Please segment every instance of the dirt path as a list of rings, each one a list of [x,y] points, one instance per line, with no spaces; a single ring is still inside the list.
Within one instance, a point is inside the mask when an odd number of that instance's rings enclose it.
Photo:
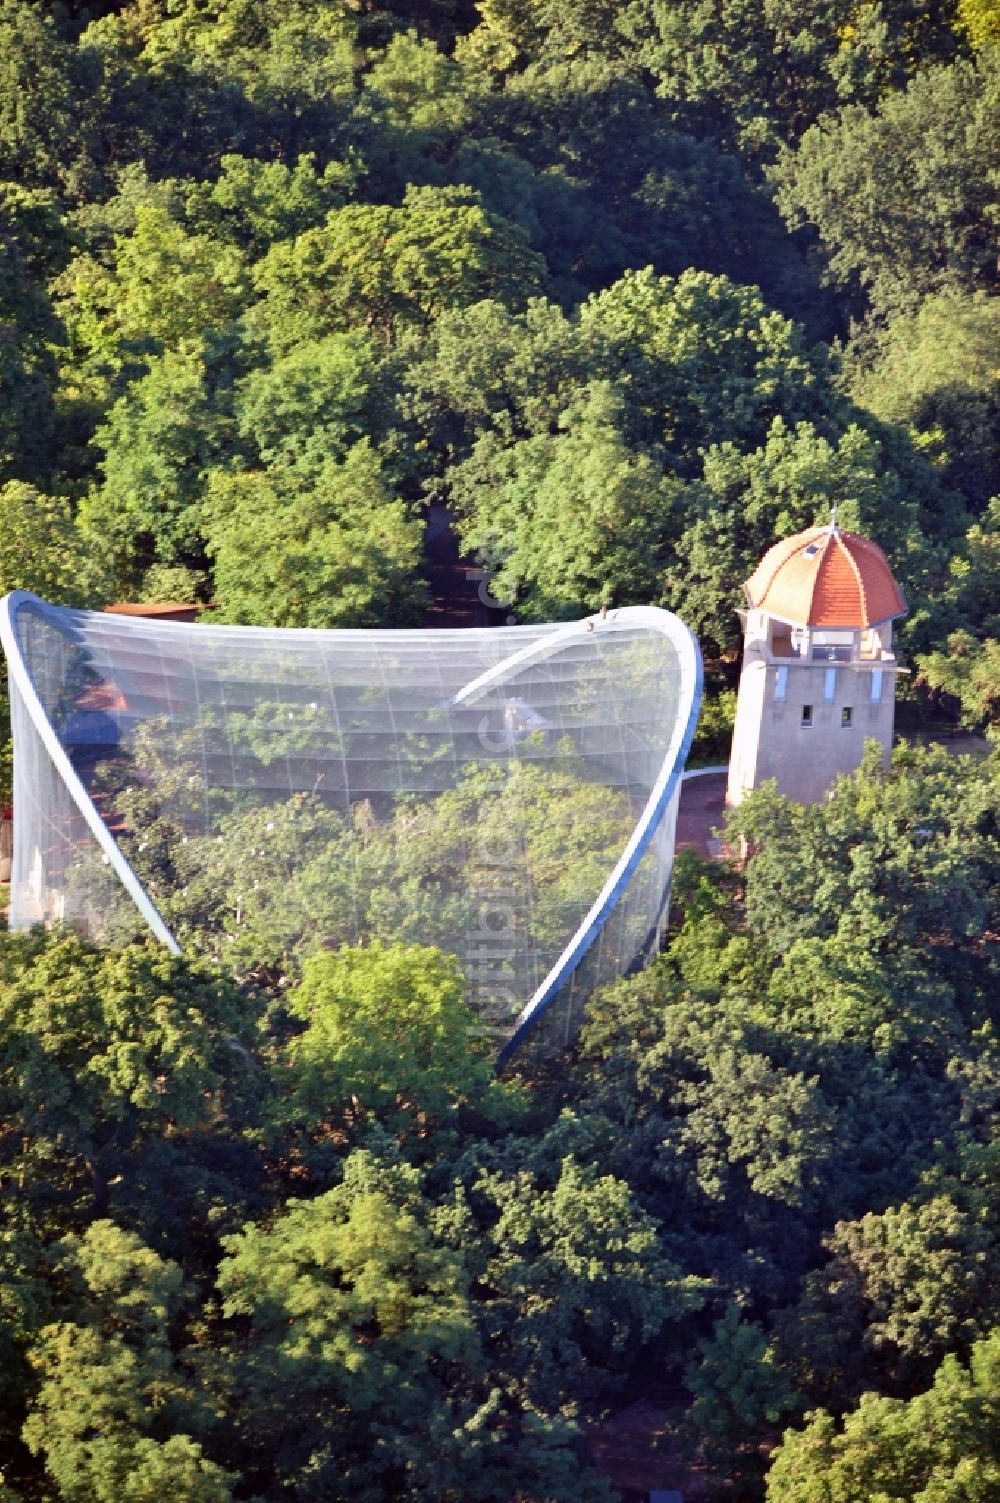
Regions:
[[[661,1385],[653,1383],[647,1396],[637,1400],[600,1423],[587,1426],[584,1443],[587,1455],[598,1471],[620,1490],[622,1503],[647,1503],[652,1490],[678,1490],[685,1503],[705,1503],[708,1498],[718,1495],[718,1480],[707,1475],[701,1466],[684,1458],[668,1437],[667,1426],[672,1414],[675,1419],[678,1402],[687,1398],[675,1384],[666,1398]]]
[[[453,628],[492,627],[509,623],[510,613],[508,607],[492,605],[488,581],[474,558],[463,557],[446,507],[436,503],[429,506],[425,542],[426,575],[432,596],[425,623],[430,628]]]

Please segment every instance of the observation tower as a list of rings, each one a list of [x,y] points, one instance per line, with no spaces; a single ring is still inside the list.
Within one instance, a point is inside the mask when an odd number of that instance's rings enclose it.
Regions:
[[[907,607],[882,550],[868,538],[838,528],[835,509],[830,525],[808,529],[773,545],[744,586],[748,609],[738,612],[744,631],[744,651],[728,777],[727,805],[738,805],[749,791],[767,779],[776,779],[780,792],[804,804],[821,800],[838,775],[858,768],[866,738],[880,741],[887,764],[892,744],[896,679],[899,670],[892,648],[892,623]]]
[[[124,942],[149,931],[168,947],[206,952],[236,975],[257,975],[278,986],[312,949],[376,940],[435,945],[462,961],[473,1006],[505,1055],[533,1030],[554,1048],[570,1039],[592,987],[630,969],[656,948],[667,914],[680,779],[701,704],[701,661],[697,643],[678,617],[638,606],[571,623],[462,630],[276,630],[140,619],[56,607],[17,591],[0,602],[0,634],[8,658],[15,753],[11,926],[70,921],[101,943]]]

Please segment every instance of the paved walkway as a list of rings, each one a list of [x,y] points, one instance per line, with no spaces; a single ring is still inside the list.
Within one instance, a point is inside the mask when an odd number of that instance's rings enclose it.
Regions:
[[[727,778],[727,772],[713,770],[694,776],[687,774],[683,780],[678,815],[675,845],[676,850],[691,849],[704,858],[714,858],[723,854],[720,841],[713,835],[713,830],[722,826],[724,818],[724,802]]]
[[[690,849],[705,858],[713,859],[727,854],[719,839],[713,834],[713,830],[721,828],[724,822],[727,770],[708,769],[684,773],[676,834],[675,850]],[[961,730],[950,730],[943,733],[928,733],[919,738],[926,742],[938,742],[954,755],[969,755],[979,757],[989,754],[993,747],[987,739]],[[905,731],[900,739],[908,739]]]

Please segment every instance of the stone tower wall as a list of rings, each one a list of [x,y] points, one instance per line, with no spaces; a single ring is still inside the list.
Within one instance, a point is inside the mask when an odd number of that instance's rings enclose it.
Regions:
[[[865,739],[874,738],[883,745],[886,764],[890,755],[893,731],[896,666],[892,660],[874,665],[882,671],[880,701],[871,701],[873,670],[869,664],[843,663],[828,666],[835,672],[832,698],[827,699],[827,665],[818,662],[777,664],[751,643],[742,670],[731,754],[727,803],[737,805],[748,790],[773,777],[782,793],[804,804],[822,799],[838,774],[852,772],[860,765]],[[779,669],[785,668],[784,698],[779,698]],[[811,706],[811,720],[804,724],[803,707]],[[844,710],[850,710],[850,724],[845,724]]]

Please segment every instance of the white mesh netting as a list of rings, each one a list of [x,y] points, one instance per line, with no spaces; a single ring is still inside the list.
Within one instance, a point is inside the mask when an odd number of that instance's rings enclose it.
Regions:
[[[436,945],[461,958],[477,1012],[507,1047],[537,1025],[551,1043],[569,1038],[593,985],[626,971],[658,940],[668,897],[680,773],[697,717],[701,665],[696,643],[676,617],[652,608],[630,608],[587,623],[453,631],[297,631],[180,624],[61,609],[19,592],[5,600],[2,628],[9,663],[15,748],[11,924],[71,920],[100,942],[119,943],[150,927],[165,943],[208,952],[237,974],[279,982],[310,949],[375,938]]]

